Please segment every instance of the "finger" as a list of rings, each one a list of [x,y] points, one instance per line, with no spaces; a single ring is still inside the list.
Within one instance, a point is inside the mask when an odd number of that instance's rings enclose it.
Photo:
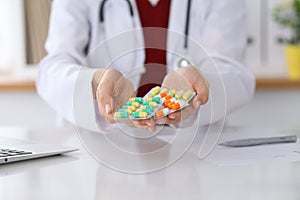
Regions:
[[[137,127],[137,128],[141,128],[145,129],[149,127],[148,126],[144,124],[144,123],[139,120],[136,120],[132,121],[133,125]]]
[[[117,122],[113,119],[111,118],[106,118],[106,120],[108,124],[113,124]]]
[[[181,112],[179,111],[172,113],[167,116],[170,120],[175,120],[176,118],[180,118],[181,114]]]
[[[110,80],[103,80],[105,81],[101,81],[97,90],[97,99],[98,103],[99,111],[102,116],[111,116],[113,112],[113,97],[114,85],[112,81]]]
[[[208,87],[204,81],[202,80],[194,84],[194,89],[197,94],[195,97],[193,101],[193,106],[194,108],[198,108],[199,106],[207,103],[208,99],[209,92]]]
[[[155,124],[153,119],[151,118],[149,119],[142,120],[143,123],[150,127],[153,127]]]
[[[169,124],[175,124],[179,122],[180,120],[180,118],[170,119],[169,117],[165,117],[163,118],[157,119],[156,123],[160,125]]]

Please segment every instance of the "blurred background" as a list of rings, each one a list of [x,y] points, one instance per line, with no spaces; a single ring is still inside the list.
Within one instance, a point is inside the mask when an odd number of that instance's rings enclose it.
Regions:
[[[274,0],[247,0],[247,13],[248,45],[245,57],[245,62],[252,70],[257,78],[257,91],[252,102],[238,111],[229,115],[226,124],[233,126],[269,126],[292,127],[299,126],[300,112],[300,46],[300,5],[298,1]],[[45,54],[44,45],[47,35],[49,19],[51,8],[51,0],[1,0],[0,11],[0,126],[6,126],[47,127],[60,125],[61,120],[51,108],[39,98],[35,91],[34,81],[37,73],[37,65]]]

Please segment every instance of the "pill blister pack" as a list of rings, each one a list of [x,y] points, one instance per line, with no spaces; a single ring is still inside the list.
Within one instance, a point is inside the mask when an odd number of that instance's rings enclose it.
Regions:
[[[130,98],[128,102],[120,109],[116,112],[114,114],[114,119],[117,120],[133,119],[137,120],[148,119],[154,116],[155,114],[160,108],[163,105],[164,101],[163,99],[154,97],[152,98],[144,99],[146,98],[137,97],[135,98]]]
[[[146,98],[150,98],[147,96],[153,96],[157,98],[161,98],[164,102],[162,107],[156,112],[154,118],[156,119],[164,117],[170,114],[183,109],[189,106],[189,102],[193,99],[196,94],[196,93],[191,90],[186,91],[180,90],[178,91],[174,89],[170,89],[166,88],[160,89],[160,87],[156,87],[152,89],[151,89],[149,93],[146,94]]]
[[[130,119],[139,120],[152,118],[152,117],[156,119],[164,117],[170,114],[183,109],[188,106],[189,106],[189,102],[193,99],[196,93],[191,90],[185,91],[182,90],[178,91],[174,89],[163,88],[163,89],[157,86],[151,89],[143,98],[139,97],[134,98],[130,98],[128,102],[120,109],[114,113],[114,120]]]

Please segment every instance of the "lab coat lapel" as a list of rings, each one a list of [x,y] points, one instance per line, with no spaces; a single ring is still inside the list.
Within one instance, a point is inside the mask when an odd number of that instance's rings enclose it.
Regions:
[[[173,66],[174,61],[177,57],[173,54],[183,54],[184,36],[185,25],[186,17],[187,3],[183,3],[183,1],[181,0],[172,0],[171,3],[169,23],[169,29],[167,41],[167,47],[168,51],[167,56],[168,72]]]
[[[105,20],[104,27],[103,27],[106,34],[106,38],[111,40],[106,41],[107,45],[107,50],[110,58],[113,58],[110,66],[116,68],[122,72],[126,76],[133,78],[145,71],[144,64],[145,55],[144,50],[144,43],[143,32],[141,26],[138,9],[136,5],[135,0],[130,0],[134,13],[134,19],[131,18],[129,10],[129,6],[126,1],[122,0],[109,0],[105,6],[105,10],[104,14]]]

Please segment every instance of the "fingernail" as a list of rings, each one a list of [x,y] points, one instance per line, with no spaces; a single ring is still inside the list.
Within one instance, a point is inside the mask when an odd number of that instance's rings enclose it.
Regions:
[[[149,122],[146,122],[146,125],[150,126],[154,126],[154,124]]]
[[[105,107],[106,114],[110,114],[111,108],[112,107],[108,104],[106,104]]]
[[[159,125],[162,125],[166,123],[163,121],[157,120],[157,122],[155,122]]]
[[[169,118],[173,120],[177,117],[173,115],[170,115]]]

